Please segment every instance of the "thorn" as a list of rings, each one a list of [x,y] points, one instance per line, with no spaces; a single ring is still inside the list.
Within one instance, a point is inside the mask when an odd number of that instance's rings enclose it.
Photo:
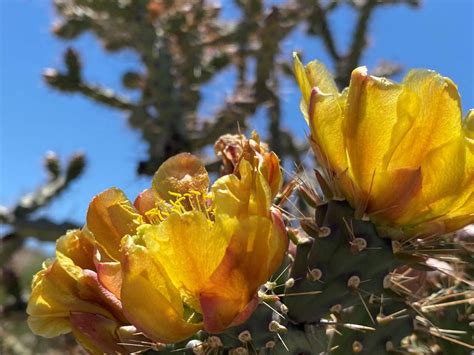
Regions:
[[[363,298],[360,293],[361,292],[357,292],[358,295],[367,313],[371,320],[374,325],[376,324],[374,319],[373,318],[373,317],[370,312],[370,311],[367,306]]]
[[[275,278],[274,282],[277,282],[280,277],[289,269],[290,265],[291,264],[288,264],[279,275]]]
[[[348,323],[343,323],[342,326],[348,329],[364,332],[367,331],[373,331],[377,330],[375,328],[361,325]]]
[[[424,312],[436,310],[450,306],[451,306],[468,303],[470,305],[474,305],[474,297],[471,298],[448,302],[437,304],[425,306],[423,306],[420,308],[422,312]]]
[[[321,291],[310,291],[306,292],[294,293],[285,294],[281,294],[275,295],[278,297],[285,297],[296,296],[313,295],[320,294],[323,292]]]
[[[280,334],[277,333],[277,335],[280,341],[281,341],[287,352],[290,352],[289,349],[286,344],[283,340],[283,339]]]
[[[272,310],[281,317],[281,318],[286,319],[286,318],[283,314],[279,312],[274,308],[269,305],[269,304],[264,301],[262,303],[266,306]]]

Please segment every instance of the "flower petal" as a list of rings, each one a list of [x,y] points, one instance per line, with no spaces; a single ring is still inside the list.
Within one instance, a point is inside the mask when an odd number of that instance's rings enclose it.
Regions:
[[[423,161],[421,167],[422,179],[422,187],[420,193],[411,202],[406,208],[405,213],[396,221],[402,224],[415,224],[440,218],[453,218],[460,216],[464,213],[469,212],[469,208],[474,206],[470,198],[474,191],[474,157],[472,143],[465,139],[459,137],[435,149],[428,154]]]
[[[346,141],[347,152],[350,162],[350,168],[355,184],[365,195],[374,189],[374,174],[383,172],[386,168],[383,163],[383,157],[390,148],[391,142],[391,134],[397,121],[396,107],[399,94],[401,90],[400,86],[386,79],[368,76],[365,68],[357,68],[352,73],[346,109],[344,133]]]
[[[274,271],[274,265],[268,254],[274,237],[271,220],[260,216],[252,216],[240,220],[239,228],[235,232],[230,243],[223,260],[201,292],[200,300],[204,318],[205,330],[212,332],[221,332],[233,322],[239,314],[245,311],[248,305],[255,296],[260,286],[265,283]]]
[[[58,251],[72,260],[74,260],[74,264],[83,269],[95,270],[94,257],[95,248],[92,240],[84,233],[80,230],[68,231],[66,235],[59,238],[56,243],[57,252]]]
[[[319,161],[325,166],[340,174],[347,169],[345,145],[343,131],[343,121],[346,101],[345,94],[341,96],[334,81],[324,65],[316,61],[309,62],[305,68],[298,57],[294,54],[294,67],[296,78],[303,95],[303,97],[300,107],[311,129],[311,142]]]
[[[101,300],[87,300],[80,295],[84,291],[84,287],[79,287],[79,281],[83,276],[83,270],[79,267],[75,265],[71,259],[58,253],[58,259],[41,271],[36,275],[33,284],[32,291],[27,308],[27,312],[29,316],[28,323],[32,331],[36,334],[46,337],[52,337],[69,332],[71,330],[69,320],[69,316],[71,311],[83,312],[103,315],[110,318],[112,317],[111,313],[101,305]]]
[[[146,216],[146,212],[156,207],[157,207],[157,202],[161,199],[158,194],[154,189],[150,188],[145,190],[141,192],[134,202],[134,207],[144,216]]]
[[[201,289],[222,260],[232,234],[238,223],[235,219],[216,217],[216,223],[209,221],[204,213],[197,211],[193,211],[182,214],[173,213],[164,221],[158,225],[142,227],[139,232],[142,235],[148,249],[156,262],[162,266],[173,283],[180,291],[186,302],[199,312],[200,310],[198,297]]]
[[[166,343],[171,343],[183,340],[190,336],[203,326],[199,323],[191,324],[184,320],[184,310],[178,289],[173,284],[164,269],[154,261],[150,251],[141,245],[136,244],[130,236],[124,238],[123,245],[124,254],[122,262],[123,268],[123,278],[121,294],[122,305],[128,320],[147,336],[155,341]]]
[[[397,103],[397,110],[398,120],[392,135],[391,149],[387,151],[385,159],[389,160],[389,168],[416,168],[420,166],[424,158],[429,152],[453,139],[461,135],[461,107],[460,98],[455,85],[447,78],[441,77],[438,73],[427,70],[411,70],[402,83],[402,90]]]
[[[325,94],[338,94],[338,89],[332,77],[332,76],[323,64],[317,61],[312,61],[305,66],[304,67],[296,53],[293,54],[294,64],[294,70],[297,81],[303,95],[303,99],[307,106],[309,103],[311,91],[314,87],[318,87]]]
[[[122,282],[122,273],[121,266],[120,262],[99,262],[97,265],[97,274],[100,284],[104,287],[119,299],[120,299],[120,293]]]
[[[241,160],[238,169],[239,176],[232,174],[221,177],[212,185],[212,192],[214,197],[215,215],[226,215],[238,218],[245,217],[249,215],[260,215],[269,216],[269,212],[272,202],[272,192],[265,177],[259,172],[255,173],[251,164],[246,160]]]
[[[105,253],[114,260],[120,260],[120,253],[119,251],[121,238],[126,235],[134,235],[137,227],[143,220],[141,215],[135,209],[124,193],[120,190],[116,188],[111,188],[94,197],[89,207],[87,214],[87,228],[93,235],[96,241],[103,249],[101,254]]]
[[[127,353],[127,350],[122,346],[117,344],[121,341],[120,340],[117,335],[117,331],[120,325],[116,321],[100,315],[80,312],[72,312],[70,317],[72,329],[74,336],[79,343],[92,354],[118,354]]]
[[[181,153],[170,158],[161,165],[153,177],[153,187],[162,198],[166,200],[172,200],[176,198],[168,193],[171,192],[182,194],[189,192],[193,190],[203,193],[207,192],[209,184],[209,177],[202,161],[194,155],[187,153]]]

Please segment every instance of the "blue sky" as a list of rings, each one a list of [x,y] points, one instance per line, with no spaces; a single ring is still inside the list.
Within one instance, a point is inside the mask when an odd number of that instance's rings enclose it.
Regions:
[[[56,220],[70,219],[83,223],[87,206],[93,195],[111,186],[119,186],[132,198],[150,184],[149,179],[135,176],[136,161],[145,157],[145,145],[140,141],[138,133],[130,130],[119,112],[107,109],[77,95],[67,95],[51,90],[42,82],[41,73],[45,67],[62,67],[62,54],[69,43],[61,41],[51,35],[50,30],[54,12],[49,0],[0,0],[1,25],[0,89],[0,204],[10,206],[22,195],[37,187],[46,178],[42,165],[42,158],[48,150],[56,151],[63,160],[78,150],[86,153],[88,161],[87,169],[82,178],[58,199],[41,212]],[[474,106],[474,0],[426,0],[420,10],[401,5],[383,7],[377,10],[370,27],[370,48],[365,52],[363,63],[371,69],[382,59],[398,62],[405,68],[422,67],[434,69],[451,78],[458,86],[462,97],[464,113]],[[82,55],[85,68],[84,76],[91,82],[104,83],[111,87],[122,91],[117,73],[138,67],[134,54],[126,52],[113,55],[105,54],[93,36],[85,35],[72,44]],[[300,136],[304,135],[306,129],[298,108],[299,92],[290,80],[285,82],[283,97],[285,124]],[[304,38],[302,31],[297,31],[284,42],[284,53],[290,58],[292,50],[304,50],[306,59],[317,58],[329,64],[328,58],[319,40]],[[226,86],[231,72],[216,78],[206,89],[207,97],[201,108],[202,112],[211,112],[227,92]],[[332,15],[331,20],[340,46],[347,44],[354,17],[350,9],[345,7]],[[228,10],[225,17],[233,17]]]

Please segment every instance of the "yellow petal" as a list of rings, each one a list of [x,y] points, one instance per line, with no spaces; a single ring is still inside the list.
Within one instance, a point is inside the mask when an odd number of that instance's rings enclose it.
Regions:
[[[389,168],[416,168],[420,166],[425,156],[432,150],[446,143],[461,134],[461,111],[460,98],[456,86],[447,78],[442,77],[438,73],[427,70],[411,70],[402,83],[402,90],[398,99],[397,106],[398,120],[392,135],[391,149],[387,151],[385,159],[389,162]]]
[[[29,318],[28,322],[32,331],[36,334],[47,337],[53,337],[70,331],[69,316],[71,311],[101,314],[107,317],[112,317],[110,312],[96,302],[84,300],[81,296],[78,282],[82,275],[82,269],[74,264],[72,260],[59,254],[57,260],[46,268],[40,271],[35,278],[30,298],[28,302],[27,311]]]
[[[94,245],[92,240],[85,234],[79,230],[72,230],[74,231],[69,231],[66,235],[59,238],[56,243],[56,247],[57,251],[58,251],[72,260],[74,260],[74,264],[78,266],[82,269],[86,269],[95,270],[94,259]]]
[[[209,177],[202,161],[194,155],[187,153],[181,153],[166,160],[158,169],[153,178],[153,187],[164,200],[173,200],[174,196],[170,195],[169,192],[184,194],[193,190],[203,193],[207,192],[209,184]]]
[[[137,227],[143,220],[140,214],[138,213],[122,191],[115,188],[111,188],[94,197],[89,207],[87,214],[87,228],[93,235],[97,243],[103,248],[103,252],[114,260],[120,260],[120,255],[119,251],[121,238],[126,235],[134,235]]]
[[[295,76],[302,92],[304,101],[308,106],[311,93],[311,91],[314,87],[318,87],[325,94],[338,94],[338,89],[332,76],[323,64],[315,60],[308,63],[305,68],[301,62],[296,53],[293,54]]]
[[[324,166],[339,174],[343,173],[347,168],[345,145],[343,133],[343,121],[345,108],[346,94],[340,95],[334,81],[324,65],[316,61],[311,61],[305,68],[298,57],[294,54],[294,65],[296,78],[303,96],[300,108],[311,129],[311,142],[318,159]]]
[[[308,106],[312,88],[306,73],[304,66],[300,60],[296,53],[293,53],[294,65],[294,70],[296,79],[302,93],[302,104]]]
[[[343,130],[343,125],[345,105],[345,97],[338,94],[327,95],[322,93],[319,89],[314,89],[312,95],[312,99],[308,111],[312,143],[316,155],[321,164],[337,174],[342,174],[348,167]]]
[[[469,206],[473,206],[472,201],[469,199],[474,192],[474,155],[472,152],[472,143],[460,137],[459,137],[435,149],[428,154],[423,161],[421,166],[422,180],[422,187],[420,193],[411,202],[407,207],[405,213],[397,222],[403,224],[415,224],[436,219],[448,219],[458,217],[469,211]]]
[[[263,163],[259,165],[259,171],[263,176],[269,185],[271,192],[272,201],[280,190],[283,182],[283,178],[282,173],[280,167],[280,162],[278,156],[273,152],[264,152],[263,155]]]
[[[272,201],[272,191],[265,177],[259,172],[255,173],[251,164],[246,160],[241,160],[238,171],[239,176],[232,174],[221,177],[212,185],[212,192],[214,197],[215,215],[217,216],[223,214],[237,218],[244,217],[248,215],[261,215],[268,216]]]
[[[30,329],[34,334],[39,335],[46,338],[51,338],[56,337],[60,335],[69,333],[71,331],[71,327],[68,315],[60,316],[56,315],[44,316],[28,316],[27,323]]]
[[[471,109],[465,117],[463,127],[465,136],[469,139],[474,140],[474,109]]]
[[[164,269],[154,261],[150,251],[146,248],[137,244],[129,236],[124,238],[123,246],[124,250],[123,265],[123,279],[121,295],[122,304],[128,320],[147,336],[155,341],[166,343],[171,343],[183,340],[190,336],[203,326],[199,323],[193,324],[185,322],[183,306],[178,289],[174,286]]]
[[[379,173],[383,173],[386,167],[382,159],[391,146],[391,134],[397,121],[397,113],[396,109],[397,101],[401,89],[399,85],[383,78],[378,78],[367,75],[366,68],[356,68],[352,74],[348,95],[345,118],[344,133],[349,164],[350,173],[354,180],[355,188],[361,191],[362,200],[371,193],[371,198],[384,198],[370,192],[380,189],[375,185],[380,180],[373,177]],[[366,203],[363,200],[356,202],[357,205]]]
[[[173,283],[179,290],[185,301],[198,311],[200,311],[199,298],[199,292],[210,276],[215,270],[223,257],[233,231],[237,226],[237,220],[216,215],[216,223],[209,221],[204,213],[197,211],[193,211],[182,214],[172,214],[164,221],[158,225],[150,225],[140,228],[139,232],[143,237],[147,247],[156,262],[162,266]]]

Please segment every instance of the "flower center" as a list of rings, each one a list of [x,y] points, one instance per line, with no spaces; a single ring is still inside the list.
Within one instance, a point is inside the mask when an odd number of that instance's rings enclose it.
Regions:
[[[192,211],[197,211],[203,213],[210,222],[214,222],[214,210],[211,195],[195,190],[190,190],[184,194],[171,191],[167,193],[174,198],[167,201],[163,200],[157,202],[155,207],[145,213],[149,220],[154,224],[158,224],[162,222],[172,213],[183,214]]]

